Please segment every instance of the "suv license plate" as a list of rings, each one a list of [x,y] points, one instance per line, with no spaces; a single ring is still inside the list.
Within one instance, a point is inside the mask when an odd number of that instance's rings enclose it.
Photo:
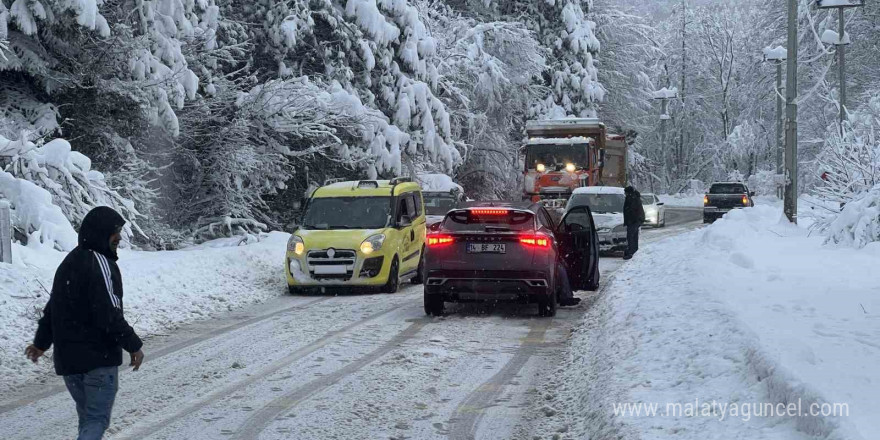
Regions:
[[[506,253],[506,244],[477,243],[467,243],[467,253],[498,253],[502,254]]]

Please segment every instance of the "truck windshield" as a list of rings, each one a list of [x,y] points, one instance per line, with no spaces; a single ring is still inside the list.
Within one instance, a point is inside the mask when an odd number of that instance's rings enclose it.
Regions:
[[[386,227],[389,223],[391,208],[391,197],[330,197],[312,199],[308,205],[302,221],[304,229],[326,230],[331,229],[377,229]]]
[[[530,145],[526,147],[526,164],[529,169],[534,170],[538,164],[543,164],[549,170],[562,170],[569,162],[580,168],[588,166],[587,156],[588,144],[560,145],[546,144],[548,145]]]
[[[626,196],[622,194],[575,194],[568,202],[567,210],[577,206],[588,206],[593,213],[622,213]]]
[[[442,193],[436,193],[424,192],[423,195],[425,206],[426,215],[444,215],[449,211],[455,208],[457,204],[457,198],[448,192]]]
[[[740,184],[733,183],[729,184],[713,184],[710,189],[710,194],[744,194],[746,191],[744,185]]]

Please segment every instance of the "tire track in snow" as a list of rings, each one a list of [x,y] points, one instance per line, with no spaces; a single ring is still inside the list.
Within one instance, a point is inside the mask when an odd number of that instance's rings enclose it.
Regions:
[[[256,372],[245,379],[227,385],[213,392],[198,398],[188,405],[174,413],[140,428],[136,424],[127,432],[119,436],[120,439],[139,439],[146,438],[159,433],[173,424],[231,394],[248,387],[257,382],[264,379],[294,362],[340,339],[346,334],[355,329],[370,323],[409,305],[410,304],[401,304],[370,315],[362,319],[337,330],[329,332],[314,342],[298,349],[284,357],[275,361],[266,367]]]
[[[532,324],[528,334],[521,344],[515,355],[505,364],[503,368],[467,396],[454,411],[455,418],[450,421],[450,425],[448,438],[458,440],[470,440],[475,439],[480,422],[484,416],[486,411],[500,395],[505,385],[509,383],[536,352],[544,342],[546,332],[552,323],[553,319],[542,319]]]
[[[334,297],[323,297],[316,299],[298,303],[292,306],[266,314],[249,318],[234,324],[211,330],[197,336],[160,349],[147,355],[146,361],[150,362],[175,353],[192,346],[261,322],[289,312],[301,309],[332,299]],[[13,410],[32,404],[43,399],[49,398],[61,393],[67,393],[66,386],[57,385],[37,394],[19,399],[0,406],[0,415]]]
[[[413,337],[426,325],[431,322],[431,318],[422,318],[414,321],[400,333],[390,340],[363,357],[328,375],[310,382],[285,395],[275,399],[246,420],[244,424],[231,438],[237,440],[248,440],[257,439],[260,433],[270,426],[273,421],[281,415],[318,393],[334,385],[344,378],[358,371],[377,360]]]

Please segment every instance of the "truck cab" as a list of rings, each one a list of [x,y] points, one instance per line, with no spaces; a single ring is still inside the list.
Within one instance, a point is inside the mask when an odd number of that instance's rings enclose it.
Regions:
[[[524,147],[524,187],[523,198],[534,202],[550,199],[568,199],[576,188],[596,185],[599,180],[601,166],[600,153],[605,147],[606,133],[605,126],[598,119],[586,118],[571,118],[555,120],[528,121],[526,127],[527,137]]]

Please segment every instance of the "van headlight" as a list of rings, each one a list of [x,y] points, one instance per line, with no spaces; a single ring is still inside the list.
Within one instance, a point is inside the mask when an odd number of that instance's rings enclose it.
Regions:
[[[368,255],[374,252],[381,250],[383,244],[386,237],[384,234],[376,234],[369,237],[360,244],[360,249],[363,254]]]
[[[288,252],[292,252],[297,255],[301,255],[305,252],[304,242],[302,238],[296,235],[292,235],[288,242],[287,248]]]

